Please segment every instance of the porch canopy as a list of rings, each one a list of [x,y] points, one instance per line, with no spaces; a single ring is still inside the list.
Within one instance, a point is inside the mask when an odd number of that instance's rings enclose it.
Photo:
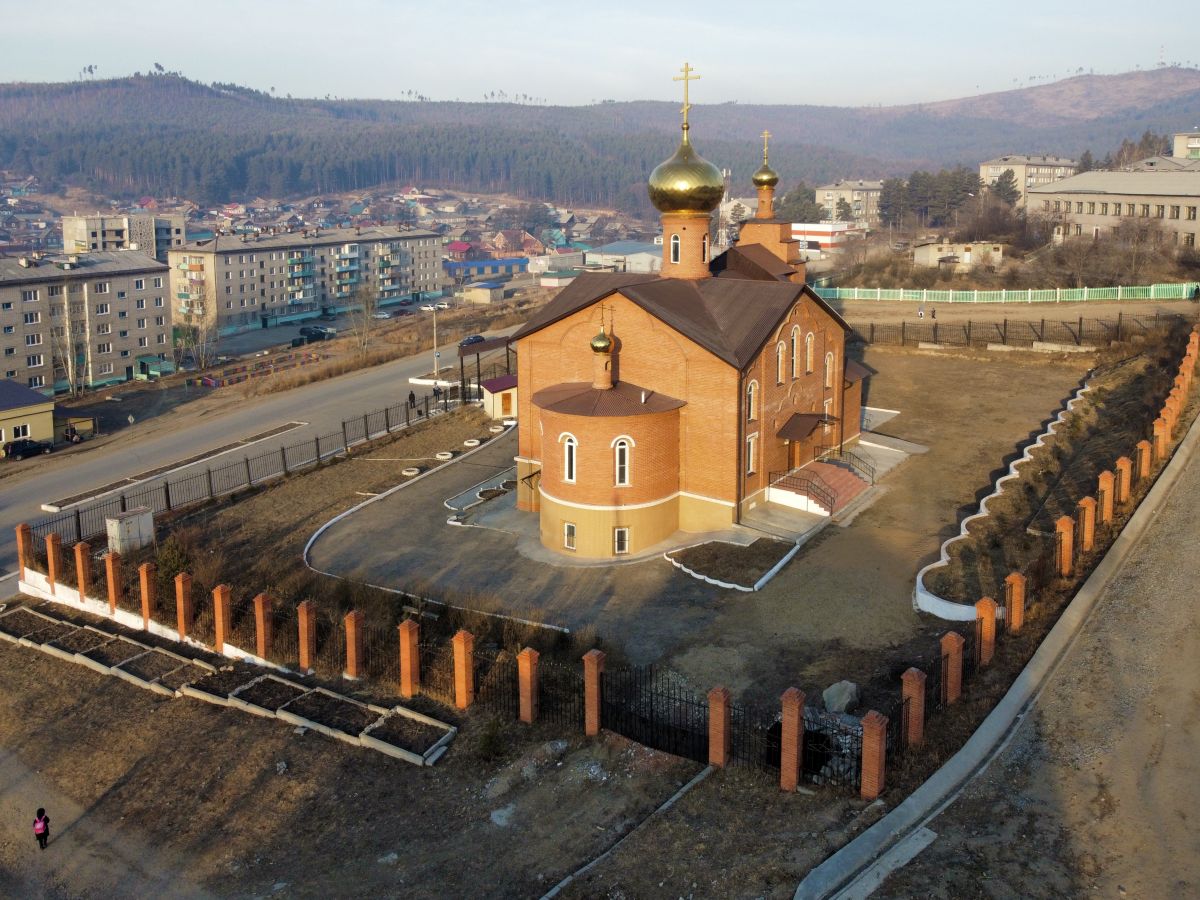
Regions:
[[[777,436],[789,441],[802,441],[810,437],[819,425],[831,424],[835,421],[832,417],[828,417],[821,413],[795,413],[778,429]]]

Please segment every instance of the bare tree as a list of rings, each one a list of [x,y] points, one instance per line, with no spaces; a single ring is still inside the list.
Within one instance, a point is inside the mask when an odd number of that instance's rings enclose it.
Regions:
[[[354,345],[361,359],[365,359],[368,353],[370,340],[376,324],[375,316],[379,308],[379,293],[377,288],[364,281],[358,283],[351,294],[348,313],[349,329],[354,341]]]
[[[179,316],[175,344],[178,356],[177,365],[182,363],[183,357],[190,357],[199,371],[205,370],[215,363],[218,352],[220,337],[214,285],[205,278],[189,278],[188,283],[190,297],[185,303]]]

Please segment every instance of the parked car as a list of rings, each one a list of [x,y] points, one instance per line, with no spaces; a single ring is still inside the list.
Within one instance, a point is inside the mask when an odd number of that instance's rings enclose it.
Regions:
[[[420,309],[423,311],[428,311],[430,312],[435,311],[436,307],[431,304],[421,305]]]
[[[435,307],[440,310],[449,310],[451,307],[449,303],[445,302],[438,302]]]
[[[392,313],[385,311],[378,311],[373,314],[372,318],[379,320],[386,320],[392,318]]]
[[[33,455],[51,453],[53,448],[51,442],[28,439],[18,439],[2,444],[3,456],[8,459],[20,460]]]
[[[476,334],[463,338],[459,343],[459,347],[466,347],[483,342],[486,340],[482,335]]]
[[[324,338],[325,329],[320,326],[305,326],[300,328],[299,332],[302,336],[319,340]]]
[[[400,306],[411,306],[415,302],[411,299],[407,298],[399,301],[398,304]]]
[[[321,330],[326,340],[334,338],[337,334],[337,329],[330,327],[322,327]]]

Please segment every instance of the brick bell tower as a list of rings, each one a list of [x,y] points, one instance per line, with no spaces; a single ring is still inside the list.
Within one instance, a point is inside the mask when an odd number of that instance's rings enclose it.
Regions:
[[[724,190],[724,180],[719,169],[699,155],[691,145],[689,134],[689,82],[700,78],[685,61],[680,74],[672,80],[683,82],[682,130],[681,143],[673,156],[656,167],[650,175],[648,186],[650,200],[662,215],[663,237],[663,263],[661,273],[663,277],[695,280],[710,277],[711,243],[711,215],[720,203]]]

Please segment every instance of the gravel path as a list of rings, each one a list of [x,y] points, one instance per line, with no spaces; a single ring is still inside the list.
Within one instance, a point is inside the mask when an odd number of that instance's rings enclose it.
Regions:
[[[1200,781],[1197,777],[1200,735],[1200,609],[1195,602],[1195,576],[1200,569],[1190,537],[1200,528],[1200,457],[1194,457],[1119,577],[1108,588],[1080,638],[1008,748],[929,827],[940,836],[924,853],[884,884],[875,897],[990,897],[1079,896],[1155,898],[1197,896],[1200,891],[1200,835],[1190,821],[1200,803]]]

